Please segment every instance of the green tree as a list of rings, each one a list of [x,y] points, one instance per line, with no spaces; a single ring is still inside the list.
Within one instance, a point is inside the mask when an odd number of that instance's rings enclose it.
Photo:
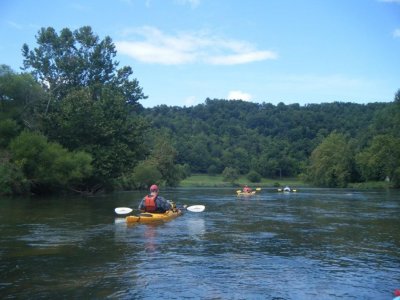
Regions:
[[[209,144],[209,140],[205,134],[203,133],[191,136],[186,139],[178,139],[179,141],[177,148],[180,152],[176,153],[181,155],[180,160],[177,156],[177,160],[181,163],[190,163],[191,169],[195,172],[206,172],[208,168],[211,163],[211,157],[207,145]]]
[[[140,107],[138,100],[146,98],[136,79],[132,78],[132,71],[130,67],[117,68],[119,63],[115,59],[116,53],[114,44],[109,36],[101,41],[88,25],[72,32],[69,28],[62,29],[59,35],[52,27],[41,29],[36,37],[38,46],[31,51],[27,44],[23,44],[24,68],[31,72],[36,79],[48,93],[48,99],[41,116],[43,123],[43,131],[50,140],[58,142],[70,150],[83,150],[92,155],[94,171],[92,177],[85,181],[84,188],[93,191],[101,187],[112,188],[113,180],[130,173],[140,160],[145,158],[147,153],[143,143],[143,139],[147,126],[137,114]]]
[[[143,136],[148,128],[140,117],[133,118],[129,113],[129,109],[122,96],[104,88],[97,102],[92,100],[88,89],[81,89],[68,94],[63,101],[56,104],[56,111],[49,113],[44,120],[46,132],[50,139],[59,141],[65,147],[71,150],[82,150],[92,155],[94,171],[92,179],[88,183],[88,189],[99,184],[106,186],[111,185],[111,179],[117,178],[124,174],[131,173],[139,160],[144,158],[146,153],[143,143]]]
[[[217,168],[214,164],[212,165],[207,169],[207,173],[212,176],[216,175],[217,173]]]
[[[369,146],[356,156],[357,165],[364,180],[384,180],[386,177],[397,182],[397,173],[400,166],[400,138],[396,138],[391,135],[379,135],[374,137]]]
[[[133,73],[131,67],[117,68],[119,64],[115,59],[116,53],[115,46],[112,41],[108,36],[101,40],[92,31],[91,26],[85,26],[73,31],[67,28],[62,29],[59,35],[52,27],[41,28],[36,37],[37,41],[38,47],[30,50],[28,45],[24,44],[22,48],[24,68],[28,71],[30,70],[37,80],[54,96],[56,100],[60,100],[64,97],[72,90],[78,87],[90,87],[93,99],[97,99],[100,95],[103,87],[117,90],[123,94],[128,103],[135,104],[139,100],[145,98],[137,79],[130,78]]]
[[[80,183],[82,179],[90,176],[92,171],[91,162],[91,156],[83,152],[70,152],[57,143],[48,142],[44,136],[39,133],[24,131],[10,143],[10,153],[12,153],[11,162],[16,165],[17,169],[21,169],[25,177],[30,183],[32,192],[40,193],[56,189],[74,189]]]
[[[350,181],[353,170],[353,155],[346,138],[343,134],[333,132],[312,152],[310,159],[310,163],[307,176],[309,181],[319,186],[330,187],[346,187]]]
[[[17,123],[17,122],[12,119],[6,119],[0,121],[0,149],[2,148],[6,148],[9,144],[11,140],[15,138],[19,133],[19,127]]]
[[[394,101],[395,103],[400,104],[400,88],[395,94]]]
[[[261,175],[255,171],[251,170],[253,171],[251,171],[247,174],[247,178],[250,182],[257,183],[261,181]]]
[[[239,174],[238,170],[230,167],[226,167],[222,173],[223,179],[223,180],[232,183],[233,185],[235,181],[239,178]]]
[[[372,135],[380,135],[389,134],[395,137],[400,138],[400,90],[398,90],[396,94],[393,102],[388,104],[388,105],[380,110],[378,110],[374,117],[371,127],[372,127]]]
[[[150,156],[150,160],[154,162],[162,176],[162,178],[167,186],[177,186],[180,180],[184,178],[184,168],[179,166],[175,164],[176,158],[177,153],[175,147],[171,144],[170,139],[167,135],[163,135],[156,136],[154,147],[152,152]]]
[[[153,161],[146,160],[139,163],[135,168],[133,172],[133,180],[135,187],[136,188],[143,189],[147,189],[153,184],[160,184],[162,180],[162,175]]]
[[[41,127],[40,126],[37,112],[39,111],[44,102],[46,97],[44,91],[31,75],[26,73],[20,74],[15,73],[11,68],[5,65],[0,65],[0,120],[8,119],[12,119],[18,123],[21,128],[38,129]]]
[[[230,166],[238,170],[240,174],[244,174],[248,173],[250,167],[250,163],[249,154],[245,149],[240,147],[236,147],[231,150],[233,160],[232,158],[231,162],[227,161],[225,165]]]
[[[29,193],[30,189],[30,185],[29,182],[23,173],[21,166],[15,164],[10,161],[12,155],[7,151],[0,151],[0,195],[4,195],[23,194]]]

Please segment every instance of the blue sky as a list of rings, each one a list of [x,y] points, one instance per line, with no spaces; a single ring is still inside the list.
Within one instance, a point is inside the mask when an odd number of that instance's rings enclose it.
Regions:
[[[41,27],[52,27],[59,31],[66,27],[74,30],[88,24],[101,39],[109,35],[117,48],[117,59],[121,66],[130,65],[148,99],[140,101],[146,108],[164,104],[171,106],[188,106],[203,103],[206,98],[239,99],[260,103],[265,102],[276,104],[280,102],[306,104],[338,101],[360,103],[393,101],[395,92],[400,88],[400,0],[183,0],[59,0],[55,1],[27,0],[1,0],[0,5],[0,64],[10,65],[17,72],[22,65],[21,49],[24,42],[32,48],[36,46],[35,36]]]

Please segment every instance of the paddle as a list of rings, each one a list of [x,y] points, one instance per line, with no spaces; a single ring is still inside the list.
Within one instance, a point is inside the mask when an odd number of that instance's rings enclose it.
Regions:
[[[205,210],[205,206],[203,205],[192,205],[194,206],[190,206],[186,207],[186,210],[193,212],[203,212]]]
[[[133,209],[126,207],[119,207],[115,208],[115,213],[120,214],[127,214],[133,211]]]
[[[182,209],[185,209],[191,212],[202,212],[205,210],[205,206],[203,205],[192,205],[194,206],[190,206],[186,207],[185,206],[181,207],[178,208]],[[115,208],[115,213],[125,215],[123,214],[128,214],[132,212],[133,210],[133,209],[126,207],[119,207]]]

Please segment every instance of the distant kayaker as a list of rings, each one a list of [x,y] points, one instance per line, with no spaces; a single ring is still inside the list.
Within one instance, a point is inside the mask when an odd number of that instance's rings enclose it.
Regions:
[[[150,194],[145,196],[142,200],[139,205],[139,210],[146,212],[157,213],[163,213],[173,208],[170,202],[164,198],[158,195],[159,191],[159,189],[157,185],[153,184],[150,188]]]
[[[249,193],[253,190],[251,188],[246,185],[245,185],[243,189],[243,192],[248,193]]]

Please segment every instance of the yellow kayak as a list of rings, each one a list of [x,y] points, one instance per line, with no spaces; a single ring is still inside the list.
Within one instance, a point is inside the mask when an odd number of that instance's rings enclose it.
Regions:
[[[141,213],[137,215],[127,216],[125,219],[127,223],[147,223],[164,221],[168,221],[173,219],[181,215],[182,211],[180,209],[176,209],[174,210],[170,210],[164,213]]]
[[[248,196],[255,195],[256,193],[256,191],[249,192],[237,191],[237,195],[240,196]]]

